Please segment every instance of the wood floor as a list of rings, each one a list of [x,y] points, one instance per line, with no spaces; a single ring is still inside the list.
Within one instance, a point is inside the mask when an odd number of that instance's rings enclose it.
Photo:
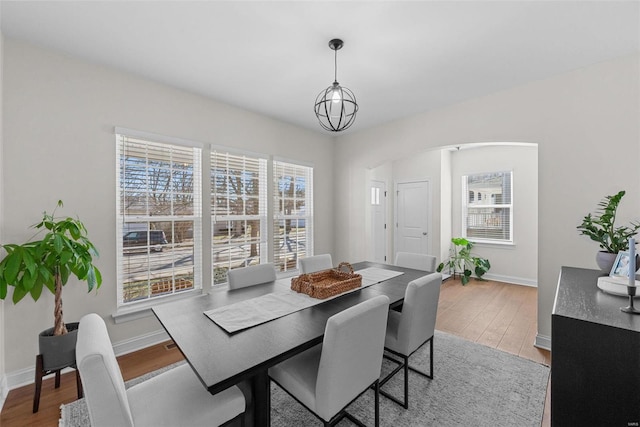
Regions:
[[[441,291],[436,328],[478,343],[499,349],[539,363],[550,365],[550,352],[533,347],[537,325],[537,289],[491,281],[471,281],[467,286],[461,286],[459,282],[450,279],[444,283]],[[53,375],[43,382],[39,413],[32,414],[34,385],[29,385],[10,391],[0,415],[0,427],[46,426],[57,427],[60,411],[60,405],[76,400],[75,374],[71,373],[63,375],[60,388],[55,389]],[[125,381],[139,376],[183,359],[181,353],[167,342],[138,351],[118,358]],[[549,408],[550,408],[548,390],[542,427],[550,426]]]
[[[449,279],[443,284],[438,308],[436,328],[442,331],[540,363],[550,366],[550,352],[533,346],[537,332],[537,288],[509,284],[501,282],[472,280],[468,285],[462,286],[459,281]]]

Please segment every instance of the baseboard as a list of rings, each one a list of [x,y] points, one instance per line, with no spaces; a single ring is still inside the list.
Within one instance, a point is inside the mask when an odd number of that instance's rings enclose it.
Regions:
[[[551,351],[551,337],[543,335],[537,334],[535,339],[534,346],[540,348],[550,351]]]
[[[120,356],[126,354],[146,348],[160,343],[169,340],[170,338],[164,329],[123,341],[113,344],[114,352],[116,356]]]
[[[503,275],[486,273],[488,274],[483,275],[483,278],[490,280],[520,285],[534,287],[538,286],[536,279],[530,279]]]
[[[116,356],[120,356],[126,354],[166,341],[170,339],[167,333],[163,330],[157,331],[113,344],[114,352]],[[6,397],[8,391],[20,387],[34,383],[35,379],[35,355],[34,358],[34,366],[9,373],[7,373],[0,384],[0,390],[3,394],[0,397]],[[64,368],[61,373],[73,372],[73,368]],[[2,387],[4,382],[4,390]]]
[[[9,390],[7,382],[7,377],[6,375],[2,375],[1,377],[0,375],[0,412],[2,409],[5,401],[8,394]]]

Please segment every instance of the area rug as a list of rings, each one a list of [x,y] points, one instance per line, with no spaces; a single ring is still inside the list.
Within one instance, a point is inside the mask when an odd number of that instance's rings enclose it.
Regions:
[[[436,330],[434,341],[434,379],[430,380],[411,372],[409,377],[409,410],[405,409],[381,396],[380,405],[380,425],[397,427],[414,426],[485,426],[489,427],[512,426],[540,426],[543,414],[545,395],[550,372],[549,367],[441,332]],[[316,418],[278,387],[272,384],[272,402],[271,425],[277,427],[322,425]],[[81,427],[90,426],[84,398],[61,407],[60,427]],[[373,391],[369,390],[348,408],[349,412],[368,425],[373,425]],[[429,360],[429,346],[425,345],[411,357],[412,365],[427,372]],[[402,397],[402,373],[398,373],[384,388],[397,396]],[[167,367],[127,382],[127,387],[131,386],[171,367]],[[383,374],[394,366],[386,360],[383,367]],[[338,426],[351,426],[349,420],[343,420]]]

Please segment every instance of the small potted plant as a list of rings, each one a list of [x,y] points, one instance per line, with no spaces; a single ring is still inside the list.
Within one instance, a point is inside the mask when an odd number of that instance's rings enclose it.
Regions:
[[[466,285],[470,281],[471,275],[475,273],[477,280],[484,280],[482,277],[491,267],[489,260],[484,258],[472,256],[471,251],[473,243],[464,238],[451,238],[453,245],[450,251],[450,256],[447,262],[440,263],[437,268],[437,272],[441,272],[446,267],[448,272],[454,276],[459,273],[462,285]]]
[[[43,359],[44,370],[53,371],[75,364],[75,338],[77,323],[65,324],[63,320],[62,299],[62,289],[72,275],[87,283],[89,292],[100,287],[102,280],[101,273],[93,263],[93,257],[98,255],[95,245],[88,239],[86,228],[80,220],[69,217],[55,217],[55,208],[52,214],[44,212],[41,222],[33,226],[38,231],[35,237],[44,232],[44,236],[39,240],[32,239],[22,244],[4,244],[0,246],[6,251],[6,255],[0,262],[0,299],[6,299],[9,285],[13,287],[12,301],[15,305],[28,294],[37,302],[45,288],[55,295],[54,327],[41,332],[39,337],[40,353]],[[63,207],[62,201],[58,201],[57,207]]]
[[[608,273],[611,269],[619,251],[625,251],[629,249],[628,244],[629,238],[635,236],[640,228],[640,222],[632,222],[627,226],[616,226],[615,223],[618,206],[625,194],[623,190],[614,195],[609,195],[599,202],[597,212],[593,215],[590,213],[585,216],[581,224],[577,228],[581,235],[586,235],[592,240],[597,242],[602,250],[597,253],[596,257],[596,261],[600,269]]]

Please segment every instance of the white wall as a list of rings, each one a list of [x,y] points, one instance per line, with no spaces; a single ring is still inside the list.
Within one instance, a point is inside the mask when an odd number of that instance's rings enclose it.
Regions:
[[[474,255],[489,259],[492,267],[485,277],[519,284],[537,285],[538,199],[538,155],[536,146],[477,146],[473,148],[465,148],[451,153],[452,175],[452,235],[462,236],[462,209],[461,176],[485,172],[504,171],[513,171],[513,219],[514,245],[504,245],[475,244],[472,252]]]
[[[640,217],[640,193],[637,189],[640,182],[640,120],[639,56],[635,54],[600,63],[551,78],[531,83],[448,107],[407,118],[372,129],[338,137],[335,158],[335,188],[349,190],[336,192],[336,217],[347,219],[336,223],[336,259],[362,259],[366,253],[366,234],[362,224],[366,169],[389,159],[398,159],[435,147],[482,141],[509,141],[538,143],[539,184],[538,209],[538,337],[540,344],[551,337],[551,313],[559,271],[562,265],[595,268],[596,244],[577,233],[576,228],[585,214],[592,211],[600,198],[626,188],[627,194],[620,209],[619,221]]]
[[[8,388],[5,365],[5,339],[4,300],[0,300],[0,409],[2,408],[8,392]],[[0,102],[0,224],[2,224],[4,207],[3,193],[3,176],[4,172],[3,157],[3,123],[2,102]],[[3,75],[2,71],[4,59],[4,37],[0,28],[0,100],[2,100],[3,86]],[[0,225],[0,242],[3,242],[2,228]]]
[[[449,255],[449,249],[451,245],[451,238],[453,237],[452,230],[452,182],[451,159],[452,155],[451,151],[445,149],[440,151],[441,159],[441,179],[440,217],[441,221],[440,226],[440,259],[445,260]]]
[[[103,274],[103,284],[98,293],[87,294],[86,285],[70,282],[63,291],[65,322],[76,321],[85,313],[96,312],[107,319],[112,342],[123,342],[161,330],[159,323],[152,317],[115,325],[109,317],[116,311],[115,160],[115,142],[113,127],[118,126],[202,142],[234,147],[307,162],[314,165],[314,200],[317,211],[333,211],[333,140],[322,134],[304,130],[205,98],[120,72],[6,38],[4,56],[4,173],[5,203],[3,233],[7,242],[21,242],[33,235],[29,227],[38,220],[42,211],[53,209],[58,198],[66,203],[62,213],[80,216],[102,255],[97,263]],[[7,373],[32,368],[37,354],[37,333],[53,324],[53,296],[46,292],[37,303],[27,297],[17,305],[5,304],[5,336],[5,364]],[[333,217],[319,214],[315,219],[315,251],[333,252]],[[211,276],[205,259],[205,286]]]

